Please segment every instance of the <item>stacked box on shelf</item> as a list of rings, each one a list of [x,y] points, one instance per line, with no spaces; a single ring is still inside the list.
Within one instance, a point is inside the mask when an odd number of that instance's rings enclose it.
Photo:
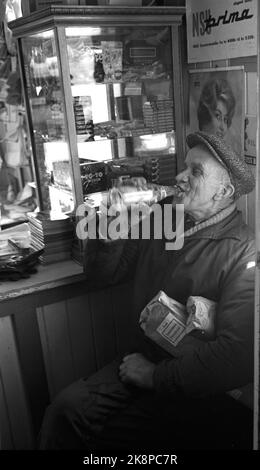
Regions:
[[[44,211],[36,213],[28,213],[28,220],[31,237],[31,246],[36,250],[44,248],[44,252],[39,259],[42,264],[47,264],[71,258],[71,253],[73,237],[73,225],[69,216],[62,214],[57,215],[47,211]]]
[[[75,120],[76,134],[83,137],[83,141],[94,141],[94,126],[92,116],[92,104],[90,96],[74,96],[73,100],[74,116]]]
[[[159,181],[159,169],[158,158],[147,158],[147,159],[144,163],[144,169],[146,180],[151,183],[158,183]]]
[[[158,160],[158,169],[159,175],[158,182],[159,184],[168,185],[170,186],[174,184],[174,180],[177,173],[177,168],[176,155],[174,154],[169,154],[167,155],[162,155]]]
[[[145,174],[148,181],[154,183],[170,186],[174,184],[174,179],[176,175],[177,170],[176,163],[176,155],[172,154],[168,154],[166,155],[162,155],[150,157],[143,157],[144,162]]]
[[[158,100],[156,101],[148,101],[143,104],[143,113],[145,126],[152,129],[153,132],[164,132],[169,131],[174,129],[175,125],[174,119],[173,100]]]

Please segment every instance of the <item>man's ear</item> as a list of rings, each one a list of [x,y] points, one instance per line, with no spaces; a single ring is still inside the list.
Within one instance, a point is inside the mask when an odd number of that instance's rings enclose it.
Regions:
[[[235,189],[232,183],[229,183],[225,185],[224,184],[220,184],[218,191],[216,193],[213,198],[214,200],[218,200],[230,198],[234,195],[235,191]]]

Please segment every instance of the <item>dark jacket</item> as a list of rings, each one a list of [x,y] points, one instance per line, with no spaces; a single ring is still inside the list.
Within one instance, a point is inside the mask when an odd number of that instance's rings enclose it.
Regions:
[[[222,221],[185,238],[183,249],[176,251],[165,251],[165,240],[131,240],[101,244],[96,251],[89,255],[87,259],[92,266],[94,258],[96,277],[101,276],[111,284],[133,277],[133,319],[136,325],[135,352],[142,352],[157,363],[154,376],[156,391],[168,394],[179,388],[187,395],[198,396],[222,393],[244,385],[253,381],[254,305],[254,269],[249,263],[255,261],[255,249],[253,237],[248,228],[243,222],[241,213],[236,210]],[[206,297],[217,302],[216,325],[216,335],[214,340],[206,342],[191,334],[186,336],[176,348],[175,358],[161,351],[158,356],[158,347],[145,339],[138,324],[140,313],[147,303],[157,294],[159,290],[165,291],[168,296],[184,304],[190,295]],[[94,272],[92,268],[89,276],[93,279]]]

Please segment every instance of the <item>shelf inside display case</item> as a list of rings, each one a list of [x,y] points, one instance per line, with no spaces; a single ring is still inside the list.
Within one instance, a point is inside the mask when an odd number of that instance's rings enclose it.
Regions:
[[[107,191],[124,179],[141,176],[145,185],[149,183],[172,184],[176,171],[175,144],[175,118],[172,69],[170,28],[166,26],[139,28],[129,26],[125,28],[116,27],[112,28],[101,27],[75,28],[71,27],[65,29],[71,86],[78,152],[84,200],[91,193]],[[162,170],[166,162],[166,171]]]
[[[130,137],[174,130],[175,126],[174,117],[174,105],[172,81],[171,38],[170,27],[163,27],[141,29],[130,27],[124,29],[120,28],[100,28],[97,34],[97,28],[88,28],[87,35],[84,35],[85,28],[66,28],[67,49],[68,55],[76,130],[78,142],[92,141],[100,138],[115,139],[122,137]],[[141,39],[133,41],[133,37]]]

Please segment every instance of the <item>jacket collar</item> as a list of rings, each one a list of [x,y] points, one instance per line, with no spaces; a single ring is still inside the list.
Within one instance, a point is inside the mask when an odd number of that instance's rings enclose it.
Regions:
[[[205,228],[199,231],[189,238],[204,239],[234,239],[241,240],[245,225],[242,218],[242,213],[236,208],[231,214],[224,219],[215,224]]]
[[[246,225],[243,220],[242,216],[242,212],[235,208],[235,210],[228,216],[224,219],[220,221],[215,224],[200,230],[189,237],[186,237],[186,240],[191,239],[235,239],[240,240],[244,237],[244,233]],[[173,197],[169,196],[159,202],[159,204],[163,205],[167,203],[172,203]],[[186,221],[188,217],[185,214]]]

